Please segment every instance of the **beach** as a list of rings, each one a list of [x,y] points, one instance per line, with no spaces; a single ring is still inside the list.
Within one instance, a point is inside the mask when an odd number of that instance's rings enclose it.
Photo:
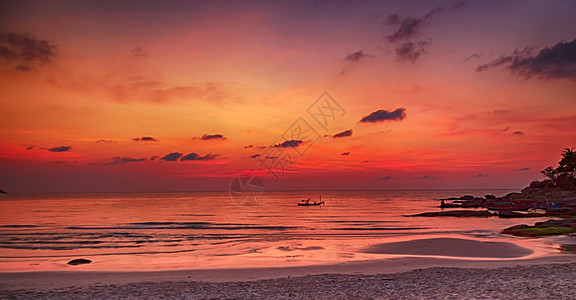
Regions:
[[[506,262],[500,268],[498,262],[481,263],[474,267],[432,267],[403,272],[373,274],[375,266],[367,267],[366,273],[361,273],[356,265],[344,274],[339,267],[333,269],[334,274],[303,275],[306,270],[236,270],[231,269],[214,272],[188,271],[144,273],[79,273],[53,274],[49,273],[31,274],[1,274],[0,299],[442,299],[487,298],[510,299],[567,299],[575,297],[573,271],[576,267],[576,263],[549,263],[555,260],[526,262]],[[430,260],[423,263],[433,265],[451,265],[450,261]],[[331,267],[307,269],[312,274],[322,271],[330,273]],[[406,265],[411,261],[406,261],[396,270],[415,267]]]
[[[510,243],[488,243],[462,239],[424,239],[401,243],[386,243],[370,247],[367,251],[383,253],[396,252],[408,253],[426,246],[435,255],[411,255],[385,259],[310,266],[258,268],[220,268],[216,269],[138,272],[81,271],[35,272],[0,272],[0,298],[5,299],[211,299],[437,299],[488,298],[511,299],[566,299],[575,297],[573,271],[576,267],[576,255],[567,254],[530,258],[526,258],[527,249]],[[460,258],[450,257],[454,247],[461,247]],[[477,257],[483,253],[489,253],[490,259]],[[441,243],[446,247],[439,247]]]

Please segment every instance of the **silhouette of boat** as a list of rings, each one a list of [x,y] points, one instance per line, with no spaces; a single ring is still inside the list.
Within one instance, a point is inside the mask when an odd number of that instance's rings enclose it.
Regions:
[[[310,197],[307,198],[309,199],[301,200],[301,203],[297,203],[298,206],[319,206],[323,204],[325,204],[325,203],[321,198],[321,194],[320,196],[320,200],[319,202],[313,201],[315,202],[310,202]]]

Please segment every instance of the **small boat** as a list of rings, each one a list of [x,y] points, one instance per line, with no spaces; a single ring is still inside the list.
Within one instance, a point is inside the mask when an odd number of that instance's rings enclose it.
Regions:
[[[297,203],[298,206],[319,206],[323,204],[325,204],[325,202],[321,200],[321,194],[320,196],[320,200],[319,202],[313,201],[315,202],[310,202],[310,197],[307,198],[309,199],[302,200],[301,203]]]
[[[320,202],[306,203],[307,202],[301,203],[297,203],[298,206],[318,206],[326,203],[323,201]],[[305,201],[307,200],[303,200],[301,201]]]

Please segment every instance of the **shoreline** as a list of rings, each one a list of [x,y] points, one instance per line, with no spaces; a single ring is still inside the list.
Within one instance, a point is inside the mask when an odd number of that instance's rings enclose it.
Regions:
[[[455,259],[430,256],[424,257],[403,257],[320,265],[284,267],[230,268],[183,270],[140,271],[45,271],[23,272],[0,272],[0,290],[11,289],[49,289],[79,286],[114,284],[129,284],[141,282],[175,282],[179,281],[223,283],[230,282],[246,282],[284,278],[323,275],[369,275],[392,274],[435,268],[493,269],[510,267],[561,264],[576,264],[576,254],[559,254],[534,258],[475,260],[471,258]]]
[[[572,272],[576,267],[576,255],[557,255],[532,259],[478,261],[468,260],[441,259],[430,257],[391,259],[305,267],[242,269],[191,270],[146,272],[46,272],[0,273],[0,299],[59,299],[63,298],[86,299],[157,299],[161,298],[184,299],[379,299],[489,298],[510,299],[530,299],[575,298],[576,292],[572,288],[576,282]]]

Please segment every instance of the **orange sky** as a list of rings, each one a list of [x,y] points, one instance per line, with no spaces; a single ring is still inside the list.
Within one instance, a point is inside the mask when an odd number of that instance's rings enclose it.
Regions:
[[[2,1],[0,21],[0,188],[10,192],[172,191],[226,190],[235,175],[257,173],[265,178],[268,189],[521,188],[541,176],[539,170],[556,164],[564,147],[576,147],[576,41],[574,36],[576,5],[569,1],[479,1],[287,1],[175,1],[165,4],[154,1],[123,1],[119,3],[99,3],[84,1]],[[325,91],[341,107],[323,129],[307,111]],[[284,134],[301,116],[318,133],[316,142]],[[265,165],[282,162],[281,166],[269,171]],[[281,155],[290,155],[291,165],[280,159]],[[352,135],[332,137],[349,129]],[[298,143],[281,145],[290,139],[303,141]],[[368,122],[359,121],[379,110]]]

